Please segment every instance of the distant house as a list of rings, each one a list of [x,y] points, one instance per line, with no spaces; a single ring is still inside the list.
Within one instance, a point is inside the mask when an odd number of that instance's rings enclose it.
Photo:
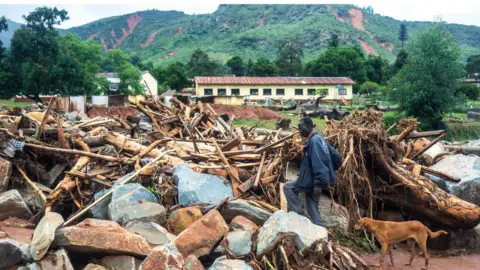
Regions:
[[[145,94],[150,94],[150,91],[153,96],[154,96],[158,95],[158,91],[157,86],[158,84],[156,79],[152,76],[150,72],[146,71],[142,71],[141,76],[140,83],[144,86],[145,90]],[[99,73],[96,75],[106,77],[109,82],[109,93],[112,94],[118,93],[119,89],[119,85],[121,81],[120,78],[119,74],[114,72],[109,72],[105,73]]]
[[[347,77],[200,77],[195,77],[196,93],[197,97],[213,96],[213,97],[222,96],[242,96],[251,101],[264,101],[266,98],[276,100],[283,99],[306,100],[319,95],[318,92],[322,92],[326,94],[325,100],[352,100],[352,87],[355,82],[351,79]]]

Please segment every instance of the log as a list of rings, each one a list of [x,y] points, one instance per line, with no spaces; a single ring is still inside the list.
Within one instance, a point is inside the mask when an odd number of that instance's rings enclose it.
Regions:
[[[438,137],[431,142],[430,144],[425,147],[420,151],[414,155],[411,159],[414,160],[418,157],[420,156],[429,149],[443,138],[447,135],[444,133]]]
[[[49,117],[53,107],[54,101],[56,101],[55,97],[52,96],[50,100],[49,104],[46,111],[39,128],[38,134],[38,138],[40,138],[46,123],[48,121],[48,117]]]
[[[262,174],[263,165],[265,161],[266,156],[266,152],[263,152],[262,156],[256,177],[254,184],[255,188],[256,186],[257,188],[260,180],[260,178]]]
[[[462,180],[461,179],[452,175],[439,171],[429,167],[423,166],[421,166],[421,170],[427,173],[434,175],[443,179],[447,181],[455,182],[459,182]],[[411,165],[415,165],[416,163],[413,161],[406,158],[404,158],[403,161],[403,163]]]
[[[412,139],[426,137],[438,136],[446,132],[444,131],[446,130],[436,130],[434,131],[418,132],[407,134],[409,135],[405,138],[408,139]]]

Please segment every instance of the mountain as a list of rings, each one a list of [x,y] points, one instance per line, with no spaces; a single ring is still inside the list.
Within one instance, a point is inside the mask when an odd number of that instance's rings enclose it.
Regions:
[[[342,45],[360,45],[367,54],[380,55],[392,62],[401,45],[398,36],[401,21],[374,13],[370,10],[350,5],[220,5],[216,11],[210,14],[189,15],[176,11],[147,10],[125,15],[106,18],[64,31],[77,34],[84,39],[92,39],[98,41],[106,51],[117,47],[132,55],[137,55],[141,58],[159,64],[167,64],[174,61],[186,62],[193,51],[197,48],[205,50],[215,59],[224,62],[234,55],[239,55],[246,60],[250,58],[255,59],[261,56],[274,59],[279,45],[286,39],[299,39],[304,47],[305,61],[312,59],[326,48],[332,33],[337,33]],[[462,47],[462,60],[473,54],[480,54],[480,27],[454,24],[446,24],[446,28]],[[405,22],[411,39],[419,30],[432,25],[432,22]]]
[[[12,38],[13,34],[22,24],[18,23],[15,22],[8,19],[7,18],[8,29],[9,27],[8,31],[7,31],[0,33],[0,41],[2,41],[4,47],[9,47],[10,45],[10,39]]]

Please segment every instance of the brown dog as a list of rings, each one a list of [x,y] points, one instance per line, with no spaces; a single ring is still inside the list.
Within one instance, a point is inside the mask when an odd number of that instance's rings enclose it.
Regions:
[[[379,268],[382,264],[387,250],[393,267],[394,263],[392,253],[392,245],[407,240],[415,240],[413,241],[408,241],[411,247],[411,256],[410,261],[405,265],[410,266],[416,254],[414,249],[416,241],[425,257],[425,268],[421,269],[427,270],[428,266],[429,255],[426,248],[427,237],[435,238],[442,234],[449,234],[442,230],[435,232],[432,231],[421,223],[417,221],[397,222],[381,221],[368,218],[361,218],[354,227],[355,230],[365,229],[369,232],[373,234],[381,245],[381,252],[380,263],[375,266]]]

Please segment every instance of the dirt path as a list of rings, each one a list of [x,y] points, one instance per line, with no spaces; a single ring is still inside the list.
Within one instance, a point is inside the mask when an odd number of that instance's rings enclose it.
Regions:
[[[428,269],[433,270],[475,270],[480,269],[480,254],[471,254],[469,255],[464,255],[448,257],[441,257],[433,255],[430,257]],[[390,259],[387,252],[382,268],[371,267],[370,269],[393,270],[419,270],[423,267],[425,262],[423,257],[416,257],[411,266],[404,266],[409,260],[410,254],[406,248],[399,248],[393,252],[395,267],[391,267]],[[361,257],[369,264],[375,264],[379,262],[380,254],[365,254]]]

